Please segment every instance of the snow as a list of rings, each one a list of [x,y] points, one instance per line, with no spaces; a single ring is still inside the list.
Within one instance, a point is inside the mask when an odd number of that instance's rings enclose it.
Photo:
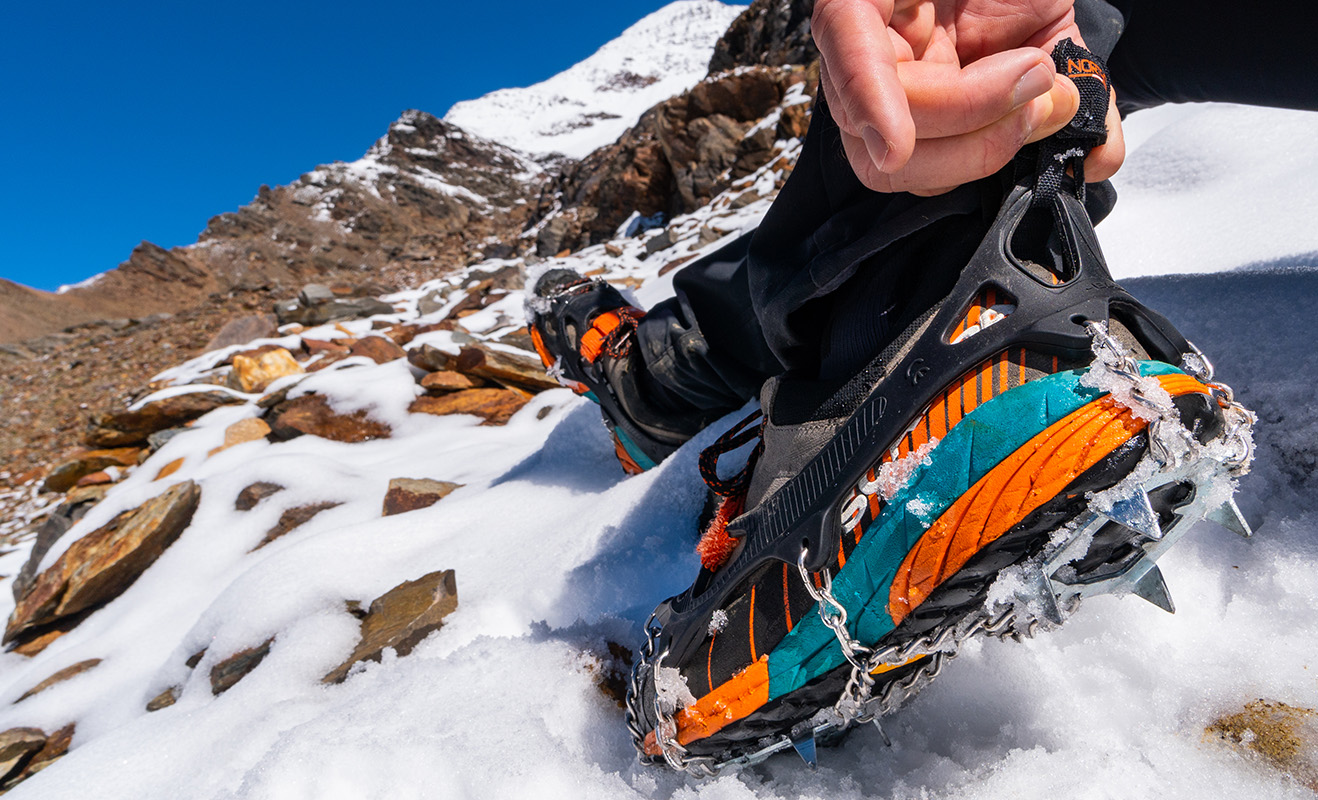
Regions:
[[[105,276],[108,272],[102,272],[93,275],[77,283],[61,285],[55,292],[57,294],[63,294],[76,289],[88,288],[96,283]]]
[[[361,409],[394,428],[391,438],[347,445],[306,436],[282,443],[250,442],[210,455],[232,423],[258,413],[251,402],[215,409],[122,480],[44,559],[48,565],[75,539],[182,480],[196,480],[203,490],[193,524],[134,585],[34,658],[0,653],[0,728],[78,726],[70,754],[12,791],[12,798],[135,798],[437,797],[642,798],[677,799],[1111,797],[1313,797],[1301,784],[1205,735],[1206,725],[1258,697],[1313,707],[1318,660],[1318,403],[1311,392],[1318,356],[1311,343],[1318,269],[1296,266],[1318,244],[1283,206],[1301,197],[1313,209],[1316,115],[1211,106],[1132,116],[1119,209],[1098,233],[1118,274],[1205,273],[1131,279],[1130,290],[1176,321],[1260,418],[1255,469],[1241,481],[1238,501],[1257,532],[1251,541],[1202,522],[1160,563],[1178,607],[1175,617],[1132,597],[1090,599],[1061,629],[1021,643],[971,640],[928,689],[884,724],[891,747],[869,726],[821,753],[819,772],[808,772],[789,754],[752,769],[704,782],[637,764],[619,707],[597,687],[614,642],[637,650],[654,604],[686,588],[697,571],[697,522],[705,497],[696,455],[738,416],[714,426],[649,473],[624,479],[595,406],[563,389],[541,393],[503,427],[479,426],[474,418],[408,414],[417,375],[407,363],[350,359],[304,379],[292,393],[316,390],[342,411]],[[752,187],[767,197],[783,175],[766,168],[735,184],[706,207],[667,223],[675,245],[646,257],[643,237],[615,238],[616,257],[599,245],[545,263],[599,272],[649,305],[672,294],[671,261],[719,247],[696,243],[704,226],[734,235],[759,223],[769,199],[731,210],[731,200]],[[402,582],[441,569],[455,569],[460,605],[444,626],[404,658],[390,652],[333,686],[319,680],[351,652],[359,629],[344,600],[369,601]],[[380,320],[442,320],[472,280],[512,262],[491,261],[389,298],[400,311]],[[381,498],[395,476],[455,481],[464,486],[431,508],[382,519]],[[511,293],[453,330],[424,334],[408,345],[456,350],[464,336],[491,336],[519,317],[522,298]],[[262,664],[225,694],[212,697],[208,677],[213,664],[275,637]],[[262,549],[252,550],[287,509],[319,502],[341,502]],[[59,669],[90,658],[104,659],[96,668],[16,704],[12,701]],[[179,385],[211,374],[226,353],[210,353],[161,375]],[[672,710],[695,700],[676,672],[660,671],[661,700]],[[287,486],[244,513],[233,508],[237,493],[256,480]],[[0,555],[0,574],[13,575],[26,558],[30,540]],[[183,687],[176,705],[147,714],[146,702],[170,686]],[[416,303],[434,291],[444,307],[420,318]],[[163,465],[182,457],[184,466],[166,480],[151,481]],[[331,325],[302,332],[320,340],[346,335]],[[343,323],[355,336],[371,330],[372,319]],[[1243,131],[1266,132],[1240,153]],[[1150,152],[1181,159],[1178,173]],[[0,614],[13,609],[8,591],[0,593]],[[260,342],[297,344],[293,334]],[[195,670],[183,662],[206,648]]]
[[[579,159],[602,146],[613,142],[652,106],[690,88],[706,75],[715,43],[745,6],[725,4],[714,0],[678,0],[641,19],[588,58],[561,73],[530,87],[498,90],[477,99],[457,103],[444,115],[444,120],[483,137],[534,155],[562,154]]]

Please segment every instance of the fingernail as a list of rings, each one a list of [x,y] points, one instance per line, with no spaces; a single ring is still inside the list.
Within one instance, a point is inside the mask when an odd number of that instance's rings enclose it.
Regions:
[[[1055,78],[1055,71],[1046,64],[1037,64],[1025,73],[1016,84],[1013,97],[1013,107],[1018,107],[1042,94],[1052,88]]]
[[[862,136],[871,159],[881,172],[891,149],[885,139],[874,129],[866,126],[862,131]]]

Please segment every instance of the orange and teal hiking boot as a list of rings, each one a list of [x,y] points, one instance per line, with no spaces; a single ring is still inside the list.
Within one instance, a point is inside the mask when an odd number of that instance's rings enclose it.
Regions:
[[[644,365],[637,347],[637,330],[646,313],[628,302],[617,289],[602,281],[589,279],[569,269],[553,269],[536,279],[527,302],[528,327],[536,350],[551,376],[567,387],[598,404],[613,439],[617,457],[627,474],[636,474],[653,467],[720,415],[688,410],[678,411],[658,403],[661,392],[644,379]]]
[[[1065,622],[1086,596],[1131,593],[1170,611],[1173,605],[1155,561],[1199,519],[1210,518],[1246,536],[1250,532],[1233,501],[1234,481],[1252,461],[1252,415],[1237,403],[1203,356],[1163,317],[1143,305],[1111,279],[1076,185],[1057,174],[1015,188],[949,295],[922,314],[855,376],[839,384],[786,376],[769,381],[761,395],[762,416],[734,428],[702,456],[702,475],[724,500],[698,546],[703,567],[691,588],[659,605],[646,625],[647,640],[633,669],[627,701],[628,725],[641,759],[705,776],[794,748],[813,766],[816,740],[830,740],[856,724],[879,719],[931,681],[960,644],[971,636],[1025,637]],[[746,470],[731,479],[716,474],[718,455],[760,440]]]

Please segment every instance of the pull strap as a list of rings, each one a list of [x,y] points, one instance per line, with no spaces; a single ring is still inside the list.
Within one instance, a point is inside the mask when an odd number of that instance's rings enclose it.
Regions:
[[[1106,142],[1107,134],[1105,122],[1110,96],[1110,81],[1106,65],[1102,59],[1067,38],[1058,42],[1052,52],[1057,71],[1072,79],[1080,93],[1079,110],[1067,126],[1038,144],[1034,181],[1033,206],[1050,206],[1062,188],[1067,169],[1071,170],[1074,177],[1074,196],[1083,202],[1085,196],[1084,159],[1092,149]]]

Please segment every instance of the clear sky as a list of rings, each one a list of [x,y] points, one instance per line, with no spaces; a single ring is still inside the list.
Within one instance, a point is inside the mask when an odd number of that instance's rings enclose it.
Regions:
[[[261,184],[285,184],[320,163],[358,158],[403,110],[414,107],[440,116],[456,101],[542,80],[579,61],[666,0],[600,0],[382,2],[239,0],[224,3],[15,0],[0,4],[0,153],[7,164],[0,172],[0,277],[49,291],[114,267],[143,239],[168,247],[193,243],[211,216],[250,202]]]

